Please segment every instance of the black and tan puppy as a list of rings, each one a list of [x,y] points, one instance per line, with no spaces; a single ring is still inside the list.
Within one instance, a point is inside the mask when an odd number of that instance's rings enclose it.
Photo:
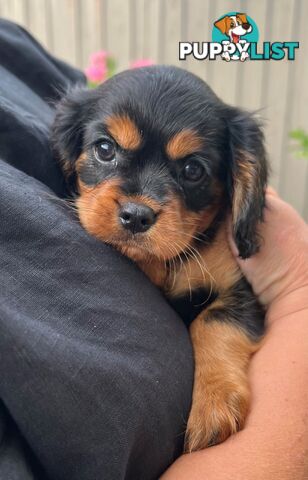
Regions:
[[[251,115],[223,103],[202,80],[183,70],[174,67],[157,66],[127,71],[115,76],[94,90],[73,91],[59,104],[53,129],[53,140],[69,185],[76,194],[76,203],[81,223],[89,233],[112,245],[134,260],[156,285],[163,289],[169,300],[189,323],[195,358],[195,377],[192,406],[186,433],[186,450],[191,451],[221,442],[242,427],[249,405],[247,370],[251,355],[258,349],[264,326],[263,312],[243,277],[228,247],[226,227],[227,215],[231,213],[233,232],[241,257],[246,258],[258,250],[257,224],[262,218],[267,171],[262,132]]]

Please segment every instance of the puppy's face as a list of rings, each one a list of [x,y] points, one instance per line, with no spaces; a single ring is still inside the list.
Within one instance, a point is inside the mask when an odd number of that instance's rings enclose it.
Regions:
[[[173,257],[188,246],[193,236],[206,229],[215,214],[223,193],[223,159],[225,128],[218,116],[218,110],[211,92],[197,82],[190,85],[188,79],[181,76],[181,83],[175,77],[168,78],[166,71],[149,70],[128,72],[108,82],[98,89],[99,95],[95,110],[89,117],[84,127],[84,141],[82,151],[76,163],[79,197],[77,204],[81,222],[88,231],[104,241],[115,245],[131,258],[140,259],[152,254],[162,260]],[[205,109],[207,114],[200,113],[200,109]]]
[[[125,72],[110,79],[94,91],[74,92],[60,104],[54,127],[54,140],[68,178],[73,178],[78,194],[77,205],[81,223],[89,232],[105,242],[113,244],[125,254],[138,261],[154,257],[165,261],[188,249],[191,243],[210,226],[216,215],[230,206],[233,211],[234,226],[241,222],[243,209],[247,210],[254,198],[260,205],[263,201],[263,185],[265,181],[265,172],[259,180],[256,175],[265,167],[261,135],[257,126],[248,116],[246,128],[251,128],[251,145],[238,145],[238,137],[242,135],[243,119],[239,120],[239,111],[223,105],[204,82],[185,71],[170,67],[149,67]],[[239,122],[238,131],[234,137],[232,122]],[[254,240],[249,237],[249,252],[254,250]],[[234,175],[237,168],[239,185],[235,185]],[[256,222],[261,210],[250,219]]]

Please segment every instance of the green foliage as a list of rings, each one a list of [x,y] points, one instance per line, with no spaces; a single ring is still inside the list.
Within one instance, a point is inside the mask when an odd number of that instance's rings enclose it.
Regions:
[[[117,64],[115,60],[112,56],[108,56],[107,59],[107,60],[108,78],[112,77],[116,72]]]
[[[297,144],[295,148],[298,156],[308,158],[308,133],[307,133],[302,129],[297,129],[290,132],[289,135],[291,139],[295,140]]]
[[[97,87],[98,85],[97,83],[93,82],[92,83],[89,79],[87,82],[87,86],[89,89],[93,89]]]

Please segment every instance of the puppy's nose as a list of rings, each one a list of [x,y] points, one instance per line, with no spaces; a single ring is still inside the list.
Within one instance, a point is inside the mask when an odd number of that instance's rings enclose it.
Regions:
[[[245,30],[248,30],[250,28],[250,24],[248,23],[243,23],[242,26]]]
[[[124,228],[129,230],[133,233],[144,232],[148,230],[156,221],[156,216],[154,211],[147,205],[129,202],[124,205],[121,209],[119,213],[119,218],[121,223]]]

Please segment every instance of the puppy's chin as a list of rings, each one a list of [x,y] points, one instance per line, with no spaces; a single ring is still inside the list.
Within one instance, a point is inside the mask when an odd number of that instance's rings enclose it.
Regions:
[[[139,262],[148,262],[152,259],[156,259],[157,257],[153,251],[150,245],[145,246],[142,242],[138,242],[133,240],[134,241],[109,242],[124,255],[130,258],[134,261]]]
[[[165,262],[181,254],[182,251],[188,246],[190,242],[181,243],[181,249],[178,244],[174,245],[167,245],[165,241],[157,242],[156,234],[159,239],[160,235],[155,232],[152,239],[150,234],[127,235],[124,230],[122,235],[117,232],[112,236],[105,237],[101,235],[99,237],[94,235],[104,242],[111,245],[124,255],[136,262],[140,262],[151,263],[152,261]],[[92,235],[94,233],[89,231]]]
[[[126,256],[137,262],[149,260],[149,258],[155,256],[152,250],[151,246],[151,242],[149,242],[145,239],[145,235],[141,234],[134,235],[124,231],[124,229],[122,233],[121,229],[120,232],[118,231],[113,235],[106,237],[100,236],[99,239],[112,246]]]

